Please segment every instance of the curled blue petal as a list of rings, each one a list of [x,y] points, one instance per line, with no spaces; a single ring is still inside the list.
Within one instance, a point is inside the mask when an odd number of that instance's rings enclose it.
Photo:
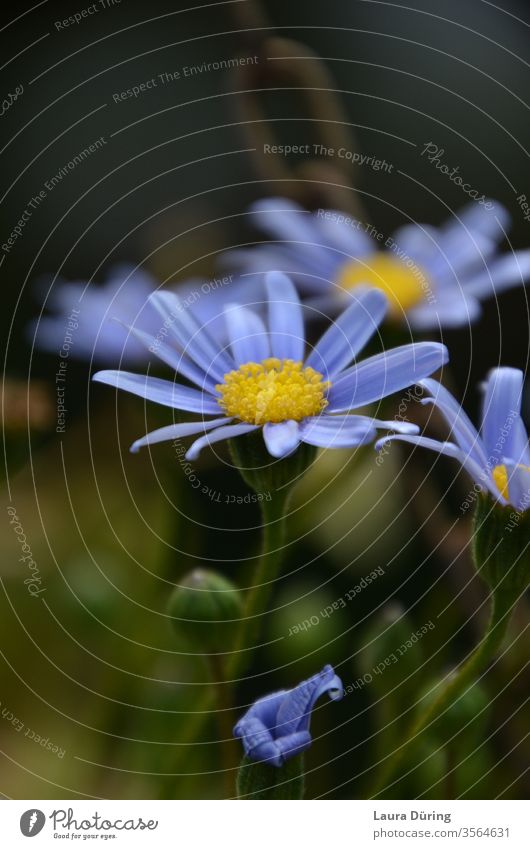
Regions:
[[[245,753],[250,759],[268,763],[278,768],[287,760],[307,749],[311,743],[309,729],[311,713],[318,698],[327,692],[331,699],[338,700],[343,696],[343,684],[330,665],[326,665],[320,672],[290,690],[277,692],[256,701],[234,727],[234,736],[241,739]]]

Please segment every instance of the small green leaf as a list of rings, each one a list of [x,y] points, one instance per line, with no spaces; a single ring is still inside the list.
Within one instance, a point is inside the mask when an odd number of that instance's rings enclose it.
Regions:
[[[302,799],[304,795],[304,773],[303,756],[299,755],[286,762],[283,766],[278,768],[261,762],[254,762],[245,757],[242,761],[238,772],[236,786],[238,799]]]

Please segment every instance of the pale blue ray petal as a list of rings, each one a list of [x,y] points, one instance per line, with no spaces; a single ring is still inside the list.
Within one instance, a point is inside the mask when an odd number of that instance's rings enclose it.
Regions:
[[[489,200],[485,203],[493,204],[493,209],[487,209],[485,204],[477,204],[474,200],[459,211],[455,217],[449,219],[444,229],[448,231],[454,228],[467,228],[471,233],[476,232],[498,242],[504,239],[506,231],[510,225],[510,215],[507,209],[497,201]]]
[[[252,310],[237,304],[232,304],[225,307],[225,317],[230,347],[236,367],[249,362],[260,362],[270,356],[270,347],[269,336],[261,318]]]
[[[530,472],[525,468],[520,465],[506,461],[505,464],[508,477],[508,499],[510,504],[514,506],[517,510],[524,511],[528,510],[530,506]]]
[[[323,245],[322,247],[318,229],[310,213],[298,205],[283,198],[266,198],[255,203],[249,208],[256,225],[280,242],[295,242],[295,246],[302,255],[318,263],[331,272],[337,263]]]
[[[226,424],[233,420],[230,418],[218,418],[208,421],[201,421],[185,423],[179,423],[163,427],[149,433],[145,436],[135,441],[131,446],[130,451],[133,453],[137,453],[141,447],[153,444],[182,438],[202,433]]]
[[[510,254],[505,254],[489,263],[488,270],[467,280],[464,284],[466,294],[479,298],[493,297],[514,286],[521,285],[530,279],[530,250],[523,250]]]
[[[376,418],[357,416],[357,418],[365,418],[372,423],[372,425],[378,429],[386,429],[397,433],[410,434],[415,434],[419,433],[419,427],[411,422],[394,419],[390,420],[381,420]]]
[[[414,384],[441,368],[448,360],[448,351],[443,344],[431,342],[423,342],[402,346],[374,356],[347,370],[334,382],[329,391],[327,412],[344,412],[370,403]]]
[[[303,360],[305,349],[305,340],[302,310],[297,292],[291,281],[286,275],[279,272],[270,272],[264,277],[268,296],[268,306],[270,341],[272,356],[282,359]]]
[[[465,294],[451,286],[450,291],[446,291],[443,285],[432,302],[425,301],[407,311],[407,320],[411,327],[419,331],[434,330],[441,328],[455,328],[468,325],[478,319],[482,311],[479,303],[475,298],[468,295],[467,288]]]
[[[174,348],[170,346],[164,341],[159,340],[151,334],[143,331],[137,328],[126,325],[121,325],[151,353],[157,357],[183,376],[191,381],[204,390],[214,393],[216,384],[212,378],[206,375],[204,371],[191,360]]]
[[[520,370],[508,367],[500,367],[490,371],[484,389],[484,393],[482,417],[482,436],[488,457],[495,463],[502,457],[515,458],[520,452],[516,431],[513,426],[519,419],[523,387],[523,374]]]
[[[401,252],[405,257],[409,257],[419,263],[426,262],[431,258],[436,256],[438,250],[439,232],[437,228],[426,224],[407,224],[398,228],[392,235],[392,242],[389,248],[389,254],[395,253],[398,257]],[[395,247],[391,247],[392,243]]]
[[[421,436],[398,435],[392,436],[386,436],[376,442],[375,447],[378,451],[384,446],[393,441],[399,441],[411,444],[417,447],[423,447],[457,460],[475,482],[484,490],[487,490],[503,504],[507,503],[500,494],[490,474],[486,472],[467,454],[456,445],[449,442],[444,442]]]
[[[375,252],[377,248],[371,237],[365,233],[363,229],[359,229],[360,222],[336,210],[319,210],[311,215],[324,241],[331,247],[339,251],[336,256],[337,263],[343,263],[353,258],[357,258]]]
[[[202,393],[195,389],[179,385],[166,380],[148,376],[135,374],[123,371],[104,370],[96,373],[92,379],[97,382],[103,383],[139,396],[147,400],[177,409],[206,414],[219,414],[221,410],[216,400],[211,396]]]
[[[487,456],[478,431],[464,411],[460,403],[437,381],[427,378],[418,383],[434,397],[422,399],[422,404],[432,403],[441,411],[450,428],[450,433],[462,450],[471,455],[478,465],[486,469],[487,465]]]
[[[298,446],[300,441],[299,428],[298,422],[291,420],[278,423],[266,423],[263,427],[263,437],[269,454],[276,458],[280,458],[290,455]]]
[[[246,423],[239,423],[220,427],[211,433],[201,437],[193,442],[186,454],[186,459],[191,460],[195,460],[199,455],[203,448],[217,442],[243,435],[252,431],[256,430],[258,426]]]
[[[318,447],[331,448],[343,448],[366,444],[374,439],[377,434],[374,420],[368,417],[352,415],[342,416],[332,416],[324,414],[319,416],[307,418],[300,424],[300,435],[301,441]]]
[[[386,313],[387,299],[381,291],[374,289],[360,289],[356,295],[352,295],[352,302],[323,335],[307,358],[306,365],[315,369],[324,375],[326,379],[331,379],[354,359],[375,332]]]
[[[159,333],[164,336],[168,334],[174,338],[187,356],[194,360],[205,372],[218,382],[222,382],[224,374],[233,369],[234,364],[232,359],[199,323],[175,293],[167,291],[153,293],[149,300],[163,320]]]

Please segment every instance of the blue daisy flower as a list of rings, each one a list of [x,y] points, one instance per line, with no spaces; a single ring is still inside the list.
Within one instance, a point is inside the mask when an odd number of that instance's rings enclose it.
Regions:
[[[449,360],[446,347],[438,343],[427,342],[405,345],[350,365],[381,323],[386,310],[386,297],[378,290],[362,290],[306,356],[302,308],[295,287],[287,276],[274,272],[266,276],[268,325],[250,308],[236,304],[225,306],[228,346],[221,346],[172,292],[156,292],[148,303],[158,311],[163,325],[155,336],[131,327],[131,334],[195,387],[123,371],[108,370],[96,373],[93,379],[166,406],[202,415],[197,421],[166,426],[134,442],[133,452],[145,445],[200,434],[187,451],[187,459],[195,459],[204,446],[261,429],[268,452],[277,459],[293,453],[301,442],[325,448],[349,447],[367,443],[375,437],[377,427],[404,433],[418,432],[411,423],[381,421],[364,415],[350,415],[353,408],[367,405],[412,384],[443,366]]]
[[[358,286],[372,286],[383,291],[389,299],[389,319],[404,321],[414,329],[422,331],[441,327],[457,327],[475,320],[481,313],[480,301],[497,296],[506,289],[523,283],[530,278],[530,250],[499,254],[498,246],[510,224],[508,212],[497,202],[491,210],[482,205],[472,203],[441,227],[413,224],[403,226],[385,240],[372,237],[373,228],[334,210],[319,210],[312,213],[283,198],[260,200],[250,208],[253,223],[275,241],[253,248],[228,252],[227,260],[250,275],[277,269],[289,274],[303,293],[305,302],[329,314],[342,310]]]
[[[73,358],[108,364],[126,363],[132,365],[146,364],[150,358],[145,347],[130,331],[131,326],[147,333],[156,333],[160,326],[159,312],[149,303],[150,295],[159,288],[159,283],[151,274],[133,265],[119,264],[111,269],[102,285],[79,280],[68,281],[60,278],[50,288],[46,304],[50,312],[32,323],[29,329],[30,338],[37,348],[59,355],[64,342],[66,331],[70,332],[68,355]],[[227,300],[252,298],[258,291],[257,280],[255,291],[252,281],[230,275],[216,280],[192,279],[175,285],[171,291],[178,291],[181,300],[207,327],[211,334],[221,339],[225,334],[223,307]]]
[[[251,759],[279,767],[287,760],[308,749],[312,742],[309,730],[311,713],[318,698],[326,692],[332,700],[340,700],[343,695],[343,684],[330,665],[326,665],[320,672],[290,690],[283,690],[264,697],[256,701],[234,727],[234,736],[241,739],[246,756]]]
[[[520,414],[524,377],[520,370],[501,366],[491,371],[484,386],[483,410],[480,434],[452,395],[437,381],[428,378],[418,382],[432,397],[423,399],[422,403],[434,404],[440,411],[450,428],[454,442],[442,442],[422,436],[410,435],[387,436],[376,443],[376,450],[392,440],[397,439],[430,449],[456,459],[463,467],[482,491],[489,492],[492,497],[503,505],[509,504],[521,511],[527,510],[530,505],[530,452],[528,442],[528,435]]]

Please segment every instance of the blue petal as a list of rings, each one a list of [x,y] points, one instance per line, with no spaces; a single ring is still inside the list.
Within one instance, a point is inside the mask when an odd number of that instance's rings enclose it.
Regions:
[[[268,297],[269,327],[272,356],[282,359],[303,360],[305,348],[305,338],[302,311],[297,291],[291,281],[286,275],[279,272],[271,272],[265,276],[265,281]]]
[[[275,765],[281,766],[287,760],[301,753],[310,747],[312,740],[309,731],[303,730],[279,737],[275,742],[278,755],[278,761]]]
[[[302,731],[308,731],[312,709],[317,700],[323,693],[328,692],[331,699],[341,699],[343,692],[342,682],[330,665],[326,665],[321,672],[302,682],[295,688],[287,693],[278,711],[276,728],[273,736],[277,738]]]
[[[467,290],[465,294],[459,291],[444,292],[442,287],[441,293],[432,304],[426,301],[407,311],[407,320],[412,328],[422,331],[444,328],[456,328],[468,325],[477,320],[481,313],[481,306],[475,298],[468,295]]]
[[[325,414],[318,417],[306,419],[300,426],[300,439],[305,443],[319,447],[328,448],[343,448],[366,444],[374,439],[376,435],[376,430],[372,421],[368,418],[353,415],[341,416],[326,416]]]
[[[144,375],[140,375],[122,371],[105,370],[96,373],[92,379],[99,382],[130,392],[143,398],[166,406],[191,412],[197,412],[205,414],[219,414],[221,410],[216,400],[210,396],[204,394],[195,389],[178,385],[169,381]]]
[[[429,391],[433,397],[428,399],[423,399],[422,403],[432,403],[440,410],[451,429],[450,433],[464,452],[469,454],[482,468],[487,469],[487,457],[479,433],[455,398],[437,381],[430,379],[420,380],[420,385]]]
[[[488,270],[474,277],[465,283],[465,291],[472,296],[483,298],[495,296],[508,289],[518,285],[523,285],[530,277],[530,250],[524,250],[502,256],[490,263]]]
[[[528,510],[530,506],[530,472],[519,464],[506,461],[505,463],[508,479],[508,502],[521,512]]]
[[[473,201],[465,206],[458,214],[459,223],[471,231],[476,231],[496,241],[502,241],[505,237],[506,231],[510,225],[510,215],[507,209],[498,201],[489,200],[488,203],[493,204],[494,209],[487,209],[485,204],[480,205]]]
[[[376,245],[368,235],[359,228],[360,222],[336,210],[320,210],[312,214],[313,220],[318,227],[318,231],[323,239],[329,246],[337,251],[336,262],[341,264],[354,258],[358,259],[377,250]]]
[[[483,403],[482,424],[482,435],[490,463],[494,465],[501,463],[503,457],[515,459],[521,455],[521,446],[518,439],[520,432],[514,425],[519,422],[523,385],[523,373],[517,369],[506,367],[500,367],[490,371],[486,383]]]
[[[264,324],[259,316],[251,310],[236,303],[225,307],[225,314],[231,351],[235,361],[236,366],[251,362],[260,362],[270,356],[270,349],[269,338]]]
[[[216,384],[204,371],[191,360],[174,348],[170,347],[167,343],[158,339],[151,334],[130,326],[123,325],[133,337],[137,339],[147,350],[171,367],[178,373],[190,380],[202,389],[214,393]]]
[[[488,490],[502,505],[507,503],[500,494],[489,472],[485,471],[467,454],[455,444],[448,442],[443,442],[420,436],[396,435],[383,437],[375,445],[376,450],[380,450],[384,446],[393,441],[399,441],[412,444],[417,447],[424,447],[442,455],[448,456],[458,461],[471,477],[483,490]]]
[[[141,447],[165,441],[173,440],[205,432],[212,429],[226,424],[230,422],[231,418],[218,418],[213,420],[196,422],[174,424],[160,428],[135,441],[132,445],[130,449],[132,453],[136,453]]]
[[[267,762],[279,766],[279,762],[278,751],[270,731],[258,717],[247,714],[240,719],[234,728],[233,733],[236,738],[240,738],[246,755],[252,759]]]
[[[332,378],[353,360],[357,353],[361,350],[377,329],[385,314],[387,307],[387,298],[381,291],[374,289],[365,289],[355,296],[353,301],[324,334],[307,359],[306,364],[320,372],[327,378]]]
[[[244,423],[240,423],[220,427],[212,433],[204,436],[193,442],[186,454],[186,459],[193,460],[197,458],[204,447],[208,446],[220,441],[236,437],[248,433],[257,429],[256,425]]]
[[[184,304],[173,292],[164,291],[151,294],[149,301],[163,320],[163,324],[160,330],[172,335],[184,353],[197,363],[204,371],[220,383],[226,373],[234,369],[234,362],[229,356],[201,325]]]
[[[281,198],[261,199],[250,207],[250,214],[256,217],[256,225],[280,242],[292,242],[298,254],[323,266],[330,270],[336,265],[336,261],[329,254],[325,247],[319,244],[320,240],[318,229],[311,213],[294,203]]]
[[[278,459],[289,455],[295,451],[300,442],[300,435],[298,422],[291,420],[279,423],[266,423],[263,427],[263,437],[269,454]]]
[[[276,726],[277,714],[285,696],[290,691],[286,690],[280,690],[262,697],[254,702],[237,724],[234,732],[239,728],[244,728],[248,718],[257,718],[266,728],[272,732]],[[235,736],[242,736],[240,733]]]
[[[448,352],[445,346],[439,343],[423,342],[402,346],[372,357],[344,372],[333,384],[328,394],[328,412],[344,412],[370,403],[414,384],[441,368],[448,360]]]

